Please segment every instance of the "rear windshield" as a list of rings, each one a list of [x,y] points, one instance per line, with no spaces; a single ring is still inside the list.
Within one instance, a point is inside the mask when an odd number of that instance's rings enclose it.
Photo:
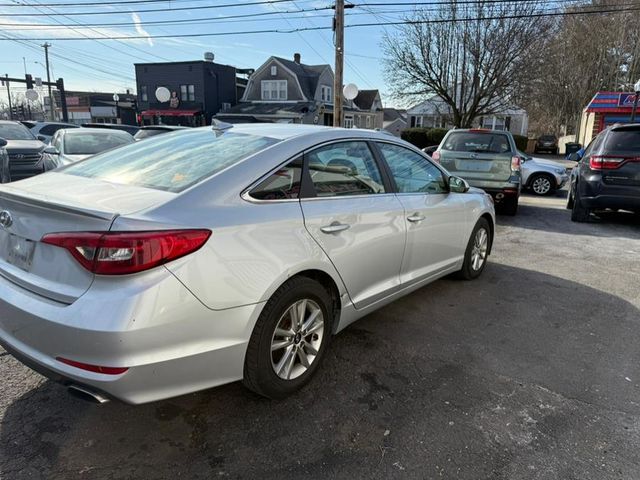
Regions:
[[[21,124],[12,124],[9,123],[5,124],[0,124],[0,138],[3,138],[7,140],[35,140],[35,138],[28,128]]]
[[[511,148],[508,137],[503,134],[476,132],[464,132],[454,132],[449,135],[443,147],[444,150],[464,152],[487,153],[503,153],[510,152]]]
[[[624,129],[620,130],[612,130],[606,138],[603,148],[604,153],[620,153],[633,154],[636,156],[640,156],[640,129]]]
[[[92,155],[123,145],[134,142],[133,137],[125,132],[94,132],[78,131],[80,132],[67,133],[64,138],[64,153],[71,155]]]
[[[179,192],[224,169],[278,142],[273,138],[231,132],[219,133],[207,128],[184,131],[174,135],[159,135],[142,142],[138,142],[111,151],[96,155],[85,161],[71,165],[62,171],[67,174],[101,179],[115,183],[139,186],[174,192]]]

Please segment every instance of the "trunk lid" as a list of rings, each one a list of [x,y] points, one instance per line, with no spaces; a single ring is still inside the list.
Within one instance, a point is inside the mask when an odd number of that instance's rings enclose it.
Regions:
[[[52,172],[40,176],[0,187],[0,275],[28,290],[58,302],[71,303],[85,292],[93,282],[94,274],[82,267],[65,249],[39,242],[46,233],[88,231],[108,231],[116,217],[149,208],[176,196],[171,193],[143,188],[112,184],[98,180]]]

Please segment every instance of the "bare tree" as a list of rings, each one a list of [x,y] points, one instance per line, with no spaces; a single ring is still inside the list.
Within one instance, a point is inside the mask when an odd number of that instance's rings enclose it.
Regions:
[[[528,67],[537,62],[543,52],[551,22],[545,18],[531,16],[541,11],[542,1],[459,3],[455,0],[442,3],[435,11],[415,10],[395,32],[384,37],[383,48],[385,55],[385,76],[392,95],[399,99],[423,100],[436,94],[449,106],[453,123],[459,127],[470,127],[476,118],[497,112],[514,103],[529,78]]]

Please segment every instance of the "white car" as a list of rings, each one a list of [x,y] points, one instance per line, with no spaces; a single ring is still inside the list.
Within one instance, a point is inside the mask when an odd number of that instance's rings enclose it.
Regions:
[[[522,184],[524,188],[528,188],[532,193],[542,196],[548,195],[562,188],[569,181],[569,174],[566,167],[560,163],[549,160],[533,157],[521,151],[518,151],[521,161],[521,166]]]
[[[0,345],[26,364],[98,401],[111,397],[132,403],[150,402],[243,379],[245,386],[267,397],[278,398],[294,392],[309,381],[325,356],[331,337],[356,320],[451,272],[470,280],[482,274],[492,247],[496,213],[490,196],[445,171],[412,145],[381,132],[302,125],[250,124],[187,129],[117,148],[31,179],[0,187]]]

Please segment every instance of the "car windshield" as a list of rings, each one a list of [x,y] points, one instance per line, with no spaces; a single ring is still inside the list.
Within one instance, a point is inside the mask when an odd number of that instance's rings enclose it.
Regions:
[[[16,124],[7,123],[3,124],[0,124],[0,138],[3,138],[7,140],[35,140],[35,138],[28,128],[21,124]]]
[[[86,161],[72,165],[63,171],[68,174],[101,179],[115,183],[140,186],[174,192],[179,192],[228,167],[278,142],[275,138],[229,132],[219,133],[208,128],[190,130],[174,135],[159,135],[146,141],[128,145],[112,152],[106,152],[95,156]]]
[[[607,154],[632,154],[635,156],[640,156],[640,129],[630,129],[613,130],[606,138],[603,148],[603,152]]]
[[[510,144],[507,136],[503,134],[488,133],[480,132],[453,132],[448,137],[443,148],[444,150],[464,152],[487,153],[505,153],[511,150]]]
[[[112,148],[130,143],[134,140],[129,134],[124,133],[120,134],[117,132],[95,132],[77,131],[79,132],[67,133],[64,138],[64,153],[71,155],[91,155],[106,151]]]

